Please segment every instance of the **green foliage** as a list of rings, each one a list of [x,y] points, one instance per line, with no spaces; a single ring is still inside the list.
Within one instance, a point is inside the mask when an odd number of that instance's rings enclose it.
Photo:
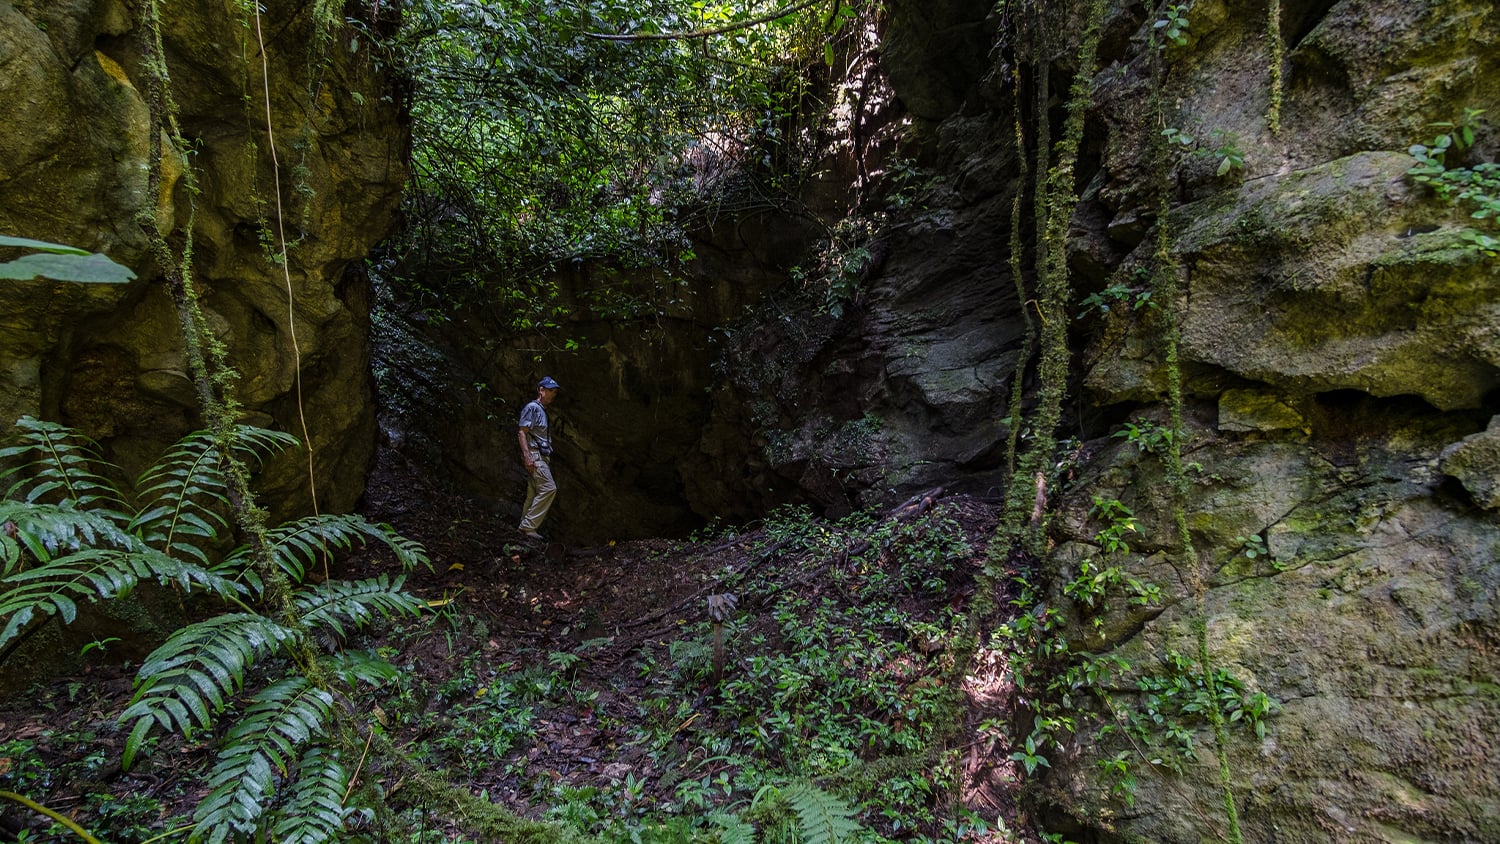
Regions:
[[[123,497],[113,482],[93,468],[103,464],[96,443],[63,426],[25,416],[15,422],[11,445],[0,450],[0,481],[11,480],[4,499],[32,502],[53,501],[77,508],[100,506],[107,511],[126,507]]]
[[[235,833],[248,835],[256,830],[278,776],[284,777],[314,736],[325,733],[333,711],[333,696],[300,676],[288,676],[261,689],[226,736],[219,756],[208,778],[209,792],[196,808],[194,836],[211,842],[223,841]],[[307,833],[307,826],[330,827],[320,810],[299,819],[299,832]],[[322,780],[299,784],[319,792],[327,784]],[[314,808],[324,808],[314,801]]]
[[[1115,282],[1099,292],[1091,294],[1080,301],[1080,311],[1077,318],[1083,320],[1092,313],[1107,314],[1117,307],[1128,307],[1133,311],[1157,308],[1152,299],[1153,292],[1149,287],[1135,286],[1121,282]]]
[[[1033,732],[1024,740],[1022,748],[1010,754],[1009,759],[1021,762],[1027,774],[1033,774],[1040,767],[1050,767],[1048,760],[1038,752],[1038,741],[1044,741],[1048,738],[1045,733]]]
[[[1125,423],[1123,428],[1111,435],[1111,437],[1124,439],[1136,447],[1141,453],[1164,456],[1172,446],[1175,439],[1173,429],[1142,416]]]
[[[766,786],[756,796],[751,809],[762,799],[775,798],[784,801],[797,816],[801,844],[838,844],[852,839],[862,828],[853,818],[854,809],[837,797],[809,783],[794,782],[779,786]]]
[[[714,35],[711,31],[752,20],[762,8],[673,0],[630,3],[598,0],[573,5],[526,0],[504,4],[419,0],[404,5],[402,30],[393,38],[378,39],[378,54],[412,80],[413,179],[404,204],[411,227],[397,247],[403,288],[415,299],[452,302],[499,301],[506,305],[517,330],[555,325],[566,308],[546,275],[567,262],[607,257],[625,268],[668,267],[692,256],[684,227],[717,204],[771,201],[776,179],[797,171],[805,154],[793,151],[806,142],[796,119],[808,93],[807,76],[793,69],[819,62],[827,36],[814,10]],[[621,275],[605,294],[637,313],[652,307],[649,289],[631,288]],[[735,181],[746,166],[762,174],[760,183]],[[692,38],[657,37],[674,32],[704,32]]]
[[[821,288],[822,309],[837,320],[857,298],[860,283],[867,273],[873,255],[870,244],[883,218],[854,215],[842,219],[829,229],[827,236],[816,250],[810,267],[795,266],[791,269],[790,276],[794,282],[809,288]]]
[[[1210,143],[1216,146],[1204,146],[1193,136],[1173,127],[1169,127],[1161,131],[1169,146],[1181,148],[1197,158],[1212,158],[1216,163],[1215,176],[1222,177],[1234,170],[1242,170],[1245,163],[1243,152],[1238,147],[1236,138],[1231,134],[1215,128],[1210,134]]]
[[[1269,557],[1270,553],[1264,538],[1258,534],[1254,534],[1247,536],[1235,537],[1241,546],[1240,555],[1251,561],[1259,557]]]
[[[1167,752],[1159,763],[1174,767],[1180,764],[1179,759],[1197,759],[1194,731],[1210,725],[1216,713],[1231,723],[1241,723],[1259,738],[1264,738],[1267,719],[1280,705],[1262,692],[1251,692],[1242,681],[1224,669],[1215,669],[1212,679],[1196,669],[1191,660],[1176,651],[1167,653],[1161,672],[1138,677],[1136,685],[1142,697],[1142,705],[1131,710],[1131,724],[1136,736]]]
[[[136,278],[133,271],[103,255],[65,245],[36,240],[0,235],[0,248],[23,249],[31,253],[9,261],[0,262],[0,279],[28,281],[38,279],[86,283],[123,284]]]
[[[291,799],[287,801],[274,828],[274,839],[281,844],[308,844],[337,840],[349,816],[359,811],[344,805],[344,797],[349,791],[352,775],[334,752],[314,746],[302,754],[290,776],[298,785]],[[361,814],[371,814],[370,810],[363,810]]]
[[[1105,604],[1105,598],[1111,588],[1126,588],[1130,594],[1129,601],[1131,605],[1148,605],[1160,602],[1159,588],[1132,575],[1121,566],[1103,564],[1092,557],[1086,557],[1080,562],[1076,576],[1063,587],[1064,594],[1089,611],[1102,610]],[[1102,626],[1103,618],[1095,617],[1095,627]]]
[[[0,649],[46,615],[56,614],[67,624],[76,618],[78,601],[119,598],[129,593],[142,579],[174,584],[183,591],[204,590],[228,599],[243,591],[229,579],[199,565],[197,559],[185,561],[170,554],[170,547],[157,542],[158,534],[137,532],[124,495],[99,469],[97,446],[63,426],[26,417],[17,422],[11,444],[0,450],[0,480],[9,480],[0,509],[0,597]]]
[[[789,575],[815,576],[835,593],[810,598],[806,586],[775,579],[725,582],[745,603],[766,608],[725,622],[726,668],[716,694],[703,704],[700,691],[708,680],[713,626],[708,620],[682,628],[675,640],[641,656],[640,675],[649,685],[630,724],[632,742],[668,773],[661,786],[672,794],[664,810],[697,819],[692,831],[678,836],[651,820],[639,829],[642,840],[685,841],[750,840],[752,823],[761,841],[801,841],[820,834],[850,840],[838,817],[858,818],[899,840],[930,840],[914,833],[938,831],[941,797],[955,787],[957,774],[937,749],[957,719],[955,696],[942,679],[955,615],[932,589],[973,553],[951,513],[942,504],[930,512],[901,519],[878,519],[864,512],[833,523],[812,516],[805,508],[784,508],[766,519],[764,553]],[[796,810],[782,793],[814,782],[827,794]],[[599,818],[619,809],[619,797],[602,794],[590,801]],[[606,820],[585,828],[623,840]],[[857,840],[888,840],[866,829]],[[932,605],[920,615],[909,608],[917,603]]]
[[[372,541],[379,542],[393,552],[398,563],[406,570],[428,565],[425,550],[418,544],[401,536],[389,525],[372,523],[357,515],[324,514],[308,517],[270,529],[266,534],[267,543],[278,569],[292,582],[301,582],[315,563],[329,559],[338,552]],[[251,559],[250,548],[242,546],[228,554],[214,570],[236,572],[258,595],[264,587],[262,576],[250,566]]]
[[[1414,181],[1429,186],[1439,198],[1470,211],[1470,219],[1500,221],[1500,166],[1493,162],[1483,162],[1468,166],[1452,166],[1456,163],[1448,160],[1451,153],[1465,153],[1472,148],[1478,131],[1482,128],[1482,109],[1467,108],[1457,121],[1433,123],[1430,127],[1442,130],[1426,144],[1413,144],[1408,151],[1418,162],[1406,172]],[[1500,238],[1487,232],[1467,228],[1461,235],[1472,253],[1489,258],[1500,256]]]
[[[138,512],[131,518],[130,529],[153,547],[187,557],[206,565],[221,542],[220,532],[228,530],[227,501],[229,494],[229,479],[224,470],[224,454],[218,438],[206,430],[189,434],[172,447],[142,474],[135,484]],[[228,448],[240,458],[258,461],[274,452],[297,445],[297,439],[289,434],[242,425],[235,427]]]
[[[130,767],[156,727],[191,735],[214,727],[255,680],[256,668],[279,658],[284,676],[261,685],[225,733],[206,796],[195,814],[194,839],[216,842],[274,827],[278,840],[327,841],[349,815],[343,804],[347,776],[330,741],[344,706],[318,678],[336,678],[350,686],[386,682],[395,672],[379,661],[347,656],[306,664],[310,640],[321,634],[342,637],[380,617],[415,614],[425,604],[402,591],[402,576],[304,586],[292,593],[287,616],[274,619],[243,603],[265,598],[264,572],[255,571],[244,547],[213,561],[229,523],[223,514],[230,488],[228,453],[254,456],[296,443],[287,435],[246,427],[234,428],[228,447],[204,432],[189,434],[141,476],[135,496],[123,495],[98,468],[97,448],[64,426],[24,418],[17,426],[16,443],[0,451],[10,484],[0,505],[0,619],[7,620],[0,645],[20,634],[38,612],[58,614],[66,623],[76,616],[76,598],[119,598],[141,579],[152,577],[187,591],[203,591],[239,603],[245,611],[219,614],[181,628],[145,659],[137,673],[135,694],[119,720],[130,727],[121,765]],[[405,568],[427,563],[425,551],[388,528],[351,515],[307,518],[270,532],[269,557],[291,585],[300,583],[311,558],[373,539],[391,548]],[[275,797],[294,782],[300,782],[285,814],[270,814]]]
[[[1180,4],[1168,5],[1163,12],[1161,17],[1154,22],[1153,27],[1171,45],[1182,47],[1187,45],[1188,41],[1185,31],[1189,28],[1189,20],[1187,16],[1190,4]]]

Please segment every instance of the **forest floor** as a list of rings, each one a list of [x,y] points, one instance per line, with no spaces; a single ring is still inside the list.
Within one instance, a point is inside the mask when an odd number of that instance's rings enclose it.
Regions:
[[[586,548],[524,542],[511,523],[476,503],[443,491],[395,454],[386,453],[372,478],[364,513],[424,545],[433,565],[407,573],[406,588],[425,600],[431,612],[386,624],[343,646],[369,649],[397,666],[398,676],[357,703],[417,766],[517,814],[606,841],[731,841],[756,827],[761,841],[786,840],[804,819],[778,798],[809,791],[829,813],[860,824],[859,840],[1036,842],[1018,802],[1021,776],[1010,756],[1015,689],[985,629],[972,659],[955,671],[955,655],[997,516],[996,504],[934,491],[893,510],[830,523],[789,507],[757,524],[688,540],[647,539]],[[0,705],[0,791],[19,792],[112,842],[183,840],[213,756],[214,736],[162,739],[148,760],[123,773],[118,762],[125,737],[116,720],[130,698],[131,666],[95,666],[86,676],[63,678]],[[378,780],[390,811],[344,841],[494,841],[467,819],[439,813],[406,793],[400,767],[370,761],[365,775]],[[78,841],[40,815],[0,799],[0,840]],[[346,559],[334,577],[359,578],[393,571],[390,556],[367,552]]]

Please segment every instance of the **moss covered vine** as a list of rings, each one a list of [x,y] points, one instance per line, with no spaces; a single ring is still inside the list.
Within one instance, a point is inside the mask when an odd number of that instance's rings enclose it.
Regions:
[[[1057,446],[1056,434],[1069,381],[1070,354],[1068,336],[1071,289],[1067,265],[1067,228],[1078,203],[1075,168],[1091,94],[1098,45],[1107,1],[1092,0],[1086,12],[1086,24],[1081,37],[1062,136],[1051,150],[1051,166],[1044,161],[1034,170],[1038,229],[1036,298],[1027,303],[1035,307],[1040,323],[1037,340],[1039,393],[1031,422],[1033,440],[1026,453],[1016,460],[1007,494],[1002,531],[1015,531],[1013,535],[1029,553],[1040,555],[1044,546],[1043,515],[1045,511],[1049,469]],[[1039,127],[1046,124],[1046,99],[1044,86],[1037,101]],[[1037,147],[1039,158],[1047,153],[1048,145],[1039,137]],[[1047,74],[1044,67],[1038,74],[1040,87]],[[1019,259],[1012,256],[1013,268],[1019,265]],[[1019,418],[1013,417],[1013,426],[1019,426]]]
[[[1284,47],[1280,23],[1281,5],[1279,0],[1268,0],[1266,31],[1269,53],[1269,103],[1267,115],[1268,127],[1273,136],[1279,136],[1281,127],[1281,114],[1283,94],[1283,75]]]
[[[229,502],[236,520],[251,544],[253,564],[267,584],[266,593],[279,620],[291,617],[290,587],[268,553],[266,512],[256,504],[250,488],[248,467],[234,453],[235,426],[240,409],[232,391],[240,376],[228,362],[226,348],[212,330],[202,310],[193,274],[193,226],[196,215],[196,198],[200,193],[195,171],[183,161],[181,177],[190,204],[180,249],[175,252],[166,239],[172,222],[160,220],[160,212],[143,211],[138,221],[146,234],[153,255],[167,283],[183,336],[184,350],[204,417],[230,467]],[[185,156],[189,146],[181,132],[165,59],[158,0],[143,0],[141,27],[143,66],[146,78],[145,95],[149,116],[148,195],[164,203],[162,167],[167,150],[162,145],[163,135],[171,144],[170,154]]]
[[[1208,642],[1207,578],[1203,562],[1196,549],[1185,512],[1189,486],[1182,460],[1182,444],[1185,432],[1182,376],[1179,356],[1181,335],[1180,274],[1172,249],[1172,235],[1169,222],[1172,195],[1168,143],[1162,131],[1167,125],[1165,114],[1165,70],[1157,52],[1153,48],[1150,112],[1153,120],[1151,154],[1156,163],[1157,220],[1153,253],[1155,300],[1159,302],[1164,325],[1163,340],[1170,432],[1163,455],[1171,498],[1172,519],[1177,538],[1188,567],[1188,578],[1196,614],[1192,621],[1198,663],[1210,701],[1219,701],[1219,677]],[[1227,838],[1235,844],[1242,844],[1243,836],[1239,823],[1228,757],[1228,734],[1222,710],[1216,704],[1204,708],[1215,740],[1219,781],[1227,826]]]

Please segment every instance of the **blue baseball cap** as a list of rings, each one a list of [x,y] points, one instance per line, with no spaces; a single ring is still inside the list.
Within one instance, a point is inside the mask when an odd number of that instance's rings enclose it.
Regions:
[[[560,389],[560,385],[551,376],[544,376],[539,383],[539,387],[554,390]]]

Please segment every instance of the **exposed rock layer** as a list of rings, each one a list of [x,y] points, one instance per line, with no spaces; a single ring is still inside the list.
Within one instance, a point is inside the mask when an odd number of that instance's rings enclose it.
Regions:
[[[0,99],[7,103],[7,126],[0,134],[0,232],[89,248],[135,269],[139,280],[115,290],[48,282],[4,283],[7,311],[0,332],[0,420],[31,414],[61,420],[100,440],[111,459],[132,473],[144,467],[178,436],[202,424],[172,307],[152,261],[140,215],[155,215],[179,248],[192,222],[193,268],[207,317],[225,343],[241,378],[234,392],[252,422],[302,435],[305,416],[321,508],[347,511],[360,496],[373,446],[374,417],[367,348],[368,284],[352,267],[389,228],[404,175],[405,133],[387,79],[374,69],[367,49],[351,53],[348,36],[319,37],[305,3],[271,2],[257,25],[232,3],[176,2],[164,16],[163,41],[171,91],[189,149],[163,160],[163,196],[147,196],[149,133],[140,21],[132,5],[116,0],[0,3]],[[307,512],[313,506],[305,454],[293,454],[269,465],[261,485],[277,513]],[[291,240],[285,269],[262,241]],[[181,176],[184,165],[196,171],[202,194],[190,197]],[[258,32],[263,34],[270,88],[266,93]]]

